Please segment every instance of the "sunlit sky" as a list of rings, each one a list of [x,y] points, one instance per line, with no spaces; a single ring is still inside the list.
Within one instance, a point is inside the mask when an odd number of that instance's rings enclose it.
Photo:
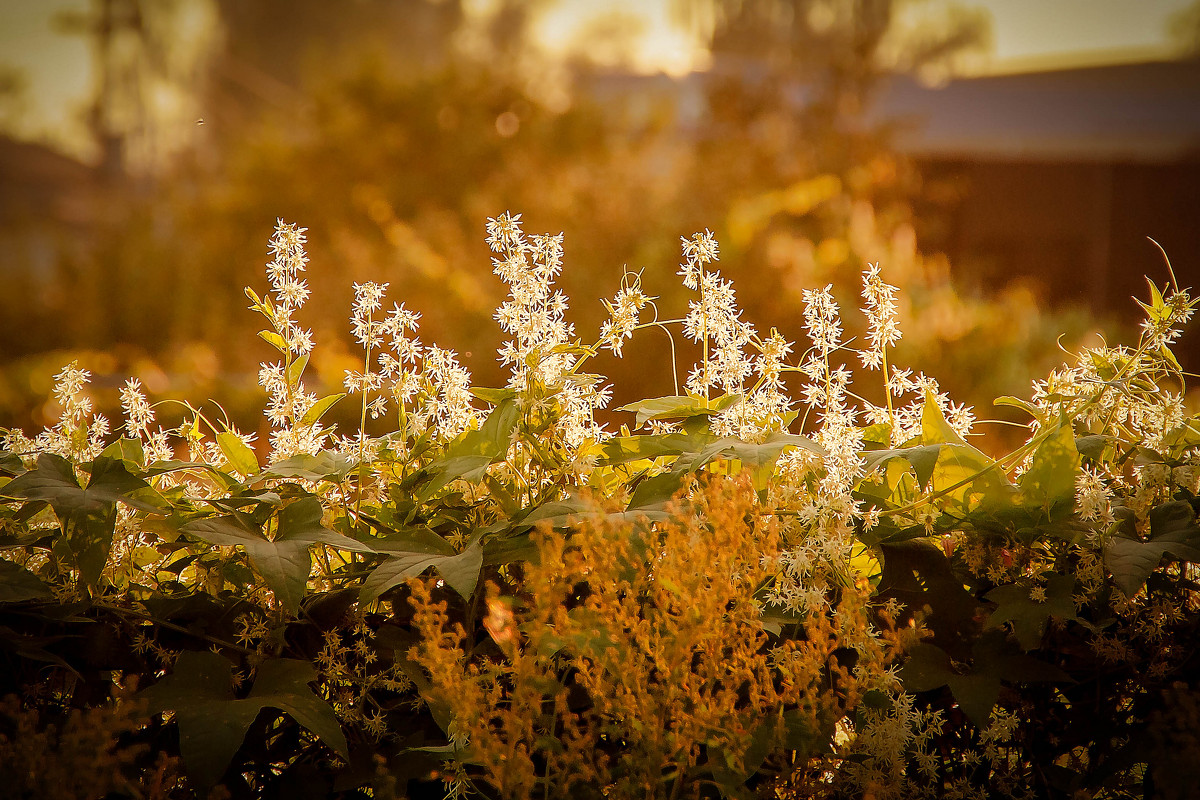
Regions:
[[[1193,4],[1196,0],[957,0],[959,6],[987,9],[992,15],[992,52],[972,67],[981,72],[999,72],[1166,57],[1170,51],[1169,22],[1174,15]],[[62,34],[52,22],[62,11],[87,11],[90,0],[0,0],[0,66],[15,67],[25,74],[27,92],[14,128],[19,134],[69,144],[82,134],[81,114],[91,86],[91,61],[83,37]],[[702,54],[698,54],[688,33],[675,24],[669,10],[671,0],[555,0],[538,24],[538,35],[547,51],[560,52],[590,43],[584,33],[606,17],[612,24],[631,27],[638,34],[629,52],[639,70],[681,74],[704,65]],[[931,11],[947,0],[927,0],[921,7]],[[207,0],[183,0],[201,5]]]

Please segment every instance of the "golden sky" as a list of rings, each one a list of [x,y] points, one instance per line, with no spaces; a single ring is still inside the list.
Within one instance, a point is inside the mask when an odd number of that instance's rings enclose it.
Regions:
[[[991,13],[993,38],[991,53],[971,64],[972,71],[987,73],[1076,64],[1135,60],[1168,56],[1171,42],[1168,31],[1170,18],[1196,0],[956,0],[960,6],[985,9]],[[82,38],[57,32],[52,21],[61,11],[86,11],[90,0],[0,0],[0,66],[13,66],[26,74],[27,90],[15,127],[20,135],[42,138],[70,145],[82,135],[81,113],[90,88],[91,68],[87,47]],[[668,8],[671,0],[554,0],[536,28],[546,50],[561,53],[578,46],[609,47],[612,58],[627,53],[640,70],[681,74],[704,66],[703,53],[698,53],[689,34],[674,23]],[[606,18],[610,26],[637,33],[624,49],[613,42],[599,42],[584,33]],[[204,19],[206,0],[182,0],[196,9],[197,19]],[[926,0],[917,6],[930,14],[947,0]],[[176,108],[182,125],[190,110]],[[468,5],[487,5],[486,0],[473,0]],[[160,98],[168,106],[176,100]]]

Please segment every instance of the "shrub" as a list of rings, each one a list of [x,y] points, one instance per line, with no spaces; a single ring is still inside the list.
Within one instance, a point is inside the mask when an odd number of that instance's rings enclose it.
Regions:
[[[71,363],[56,378],[61,420],[32,439],[13,429],[4,436],[0,603],[4,691],[19,695],[22,731],[47,712],[92,714],[136,682],[138,706],[118,699],[112,769],[123,770],[136,751],[185,768],[168,796],[372,796],[847,797],[1182,796],[1180,748],[1194,746],[1196,566],[1200,559],[1200,420],[1184,408],[1184,375],[1169,348],[1196,305],[1182,289],[1151,285],[1138,345],[1090,348],[1034,386],[1030,399],[998,398],[1030,416],[1026,443],[997,457],[972,445],[974,411],[953,403],[933,379],[889,363],[900,333],[894,291],[876,265],[862,275],[868,337],[859,351],[844,343],[839,306],[828,288],[805,291],[804,327],[812,343],[801,353],[775,329],[764,335],[742,317],[732,285],[717,272],[718,245],[708,231],[683,240],[682,283],[695,294],[684,316],[664,320],[637,275],[626,274],[595,343],[577,337],[554,281],[562,267],[562,236],[526,236],[516,214],[488,220],[494,270],[511,292],[495,316],[508,339],[498,354],[511,373],[504,388],[476,388],[452,351],[416,339],[420,316],[398,304],[385,310],[386,284],[356,284],[352,326],[364,360],[345,375],[345,392],[318,398],[304,386],[313,337],[300,321],[307,296],[305,230],[280,222],[271,241],[270,293],[246,290],[276,359],[261,366],[271,437],[259,451],[216,410],[187,404],[183,424],[164,431],[135,379],[122,390],[123,437],[92,411],[85,370]],[[622,356],[627,342],[648,327],[683,330],[679,351],[698,356],[676,393],[618,408],[635,419],[613,434],[597,418],[610,396],[603,376],[584,370],[602,349]],[[844,355],[883,375],[877,403],[853,392]],[[344,435],[321,420],[349,395],[358,404],[359,431]],[[91,792],[144,797],[135,786],[97,779]],[[27,745],[5,738],[0,764]]]

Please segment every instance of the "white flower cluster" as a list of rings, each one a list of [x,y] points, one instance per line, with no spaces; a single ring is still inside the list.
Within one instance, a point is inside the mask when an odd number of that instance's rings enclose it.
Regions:
[[[689,238],[681,237],[683,262],[678,273],[683,279],[684,286],[699,293],[699,300],[689,301],[689,310],[683,321],[683,335],[703,347],[703,359],[693,366],[686,380],[686,389],[694,395],[709,397],[711,389],[719,389],[724,395],[738,395],[742,398],[714,419],[711,427],[717,435],[740,437],[748,441],[760,440],[767,432],[783,430],[794,415],[789,414],[794,403],[785,393],[781,375],[793,346],[774,330],[766,339],[760,338],[752,324],[742,320],[732,283],[723,279],[718,270],[706,268],[719,259],[719,244],[708,229]],[[757,358],[750,355],[751,347],[759,352]]]
[[[278,220],[269,245],[273,259],[266,265],[267,275],[275,296],[275,304],[266,306],[267,314],[285,353],[285,360],[260,364],[259,383],[268,393],[268,403],[264,413],[271,423],[272,462],[301,453],[315,453],[325,445],[329,434],[319,422],[305,424],[302,419],[317,401],[316,394],[307,391],[297,375],[289,374],[293,365],[306,359],[313,346],[311,332],[298,325],[293,318],[293,313],[304,305],[309,296],[308,284],[299,276],[305,269],[308,259],[305,249],[307,229]]]
[[[144,393],[140,381],[136,378],[129,378],[120,393],[121,403],[125,419],[125,430],[129,437],[141,441],[146,465],[162,460],[169,460],[173,454],[168,442],[168,432],[160,427],[151,432],[150,426],[155,422],[155,414]]]
[[[495,317],[503,331],[511,336],[499,349],[499,360],[511,370],[507,386],[525,394],[540,385],[554,393],[559,410],[556,426],[567,448],[574,450],[586,441],[603,439],[606,435],[594,418],[594,412],[606,406],[610,396],[609,389],[599,387],[597,377],[577,374],[574,369],[579,359],[568,347],[575,334],[574,326],[566,321],[567,297],[552,286],[562,267],[562,234],[524,236],[519,215],[506,213],[487,222],[487,243],[498,256],[492,259],[494,271],[509,287],[510,298],[497,309]]]
[[[298,276],[305,270],[308,259],[305,249],[307,228],[298,228],[294,225],[277,220],[275,231],[269,243],[269,248],[273,258],[266,266],[267,275],[276,297],[277,330],[287,343],[288,348],[302,355],[312,351],[311,331],[303,329],[291,319],[292,312],[303,306],[310,293],[306,282]]]
[[[83,391],[91,376],[88,370],[79,368],[77,361],[72,361],[55,376],[54,399],[62,409],[57,423],[31,439],[18,429],[9,430],[4,437],[4,449],[22,455],[48,452],[83,461],[95,458],[105,447],[104,441],[110,430],[109,421],[102,415],[93,413],[92,399]]]
[[[600,344],[611,350],[617,357],[621,357],[624,340],[632,337],[633,331],[638,327],[640,311],[653,300],[644,294],[641,288],[640,273],[636,274],[625,272],[622,281],[622,287],[611,301],[605,299],[603,303],[611,318],[602,323],[600,334]]]
[[[902,336],[896,317],[895,295],[898,287],[885,283],[882,279],[878,262],[863,273],[862,279],[863,285],[862,293],[865,303],[864,309],[869,323],[868,336],[870,347],[858,352],[863,365],[871,369],[878,369],[886,363],[886,349],[893,346]]]
[[[448,442],[478,421],[478,412],[471,404],[470,373],[458,363],[456,352],[432,345],[424,346],[413,335],[419,328],[420,314],[397,304],[381,318],[377,318],[389,285],[367,282],[354,285],[355,297],[351,318],[352,334],[365,351],[363,371],[349,370],[345,372],[344,385],[348,392],[363,394],[363,415],[377,419],[387,413],[389,400],[398,403],[401,422],[416,436],[433,426],[433,434]],[[359,446],[365,442],[365,431],[360,431]],[[373,399],[368,396],[380,391]]]

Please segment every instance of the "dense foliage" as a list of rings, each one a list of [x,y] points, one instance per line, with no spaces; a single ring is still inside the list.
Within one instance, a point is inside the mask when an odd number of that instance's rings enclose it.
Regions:
[[[594,344],[577,337],[554,281],[562,266],[562,236],[527,236],[508,213],[487,224],[494,269],[511,293],[495,315],[507,338],[499,357],[511,374],[504,388],[476,388],[454,352],[416,339],[419,314],[385,302],[387,284],[356,283],[351,331],[362,347],[361,367],[345,372],[345,392],[317,398],[304,385],[313,339],[300,314],[308,295],[304,229],[280,223],[271,242],[270,293],[247,292],[276,360],[261,365],[271,437],[258,448],[213,406],[188,407],[183,425],[164,431],[135,379],[122,390],[123,428],[115,440],[85,391],[89,373],[72,363],[56,377],[60,421],[32,439],[14,428],[4,437],[0,548],[0,772],[15,797],[1039,797],[1184,797],[1195,778],[1200,687],[1196,658],[1200,419],[1184,409],[1184,376],[1169,348],[1196,305],[1180,287],[1151,285],[1137,346],[1095,346],[1034,385],[1029,399],[999,398],[1029,415],[1026,443],[996,458],[970,444],[975,415],[940,391],[937,381],[888,362],[900,334],[894,290],[876,265],[861,276],[867,335],[857,351],[844,341],[839,307],[828,288],[804,291],[808,346],[794,359],[792,343],[743,320],[732,285],[717,272],[718,244],[707,231],[684,240],[680,277],[694,298],[682,318],[666,319],[634,273],[625,276]],[[616,433],[596,422],[611,389],[585,367],[603,349],[621,356],[653,327],[671,334],[672,351],[696,358],[672,395],[625,405],[632,419]],[[875,403],[852,391],[846,356],[883,375]],[[344,436],[321,420],[335,404],[358,404],[359,430]]]

